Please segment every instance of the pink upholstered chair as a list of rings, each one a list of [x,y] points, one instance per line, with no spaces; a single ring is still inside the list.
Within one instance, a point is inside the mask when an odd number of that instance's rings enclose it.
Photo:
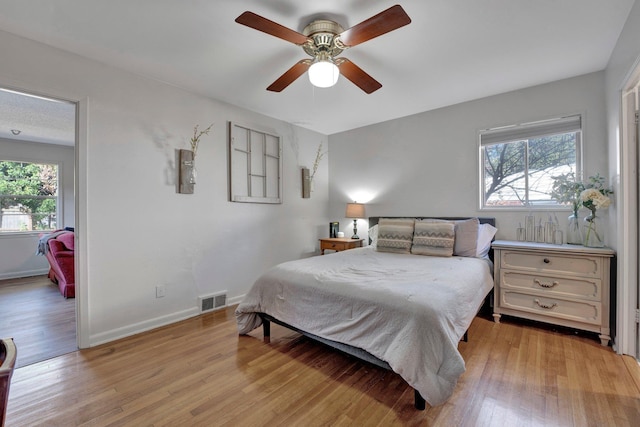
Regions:
[[[66,298],[71,298],[75,297],[75,276],[74,253],[74,232],[68,231],[62,233],[54,238],[48,240],[48,249],[45,254],[50,264],[49,278],[57,284],[62,295]]]
[[[4,424],[8,399],[10,384],[16,361],[17,353],[15,345],[12,338],[0,339],[0,427],[4,426]]]

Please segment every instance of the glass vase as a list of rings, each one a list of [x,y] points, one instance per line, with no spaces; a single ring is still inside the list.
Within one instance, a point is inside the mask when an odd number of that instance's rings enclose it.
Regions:
[[[576,209],[568,218],[568,223],[567,234],[566,239],[568,244],[583,245],[583,239],[581,229],[581,225],[578,214]]]
[[[589,247],[604,247],[604,225],[600,217],[597,216],[594,209],[591,214],[584,218],[583,232],[584,240],[584,246]]]
[[[191,160],[191,167],[189,171],[188,182],[190,184],[196,184],[197,178],[197,171],[195,163],[195,160]]]

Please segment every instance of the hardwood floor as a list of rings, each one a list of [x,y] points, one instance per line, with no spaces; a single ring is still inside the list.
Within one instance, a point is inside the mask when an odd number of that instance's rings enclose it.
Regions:
[[[339,353],[272,323],[271,344],[263,344],[261,328],[246,336],[238,336],[233,312],[230,308],[90,349],[74,352],[15,370],[11,387],[6,426],[277,426],[351,425],[364,426],[417,425],[454,426],[635,426],[640,418],[640,367],[631,357],[615,355],[611,348],[601,347],[598,339],[507,320],[497,325],[487,318],[476,317],[469,331],[469,341],[458,344],[467,366],[450,401],[420,412],[413,408],[413,390],[397,375]]]
[[[57,286],[50,281],[46,275],[25,278],[5,280],[0,281],[0,337],[13,337],[18,349],[16,367],[24,366],[77,350],[76,338],[75,299],[65,299],[58,290]]]

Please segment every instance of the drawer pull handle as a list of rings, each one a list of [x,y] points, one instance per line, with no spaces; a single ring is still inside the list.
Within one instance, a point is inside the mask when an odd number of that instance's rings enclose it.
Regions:
[[[558,305],[556,303],[548,304],[541,303],[540,300],[536,299],[533,301],[540,307],[546,309],[551,309]]]
[[[559,282],[555,281],[554,281],[551,283],[544,283],[537,279],[534,279],[534,283],[541,287],[546,288],[551,288],[559,284]]]
[[[551,261],[547,258],[544,258],[543,261],[545,264],[549,264],[550,262]]]

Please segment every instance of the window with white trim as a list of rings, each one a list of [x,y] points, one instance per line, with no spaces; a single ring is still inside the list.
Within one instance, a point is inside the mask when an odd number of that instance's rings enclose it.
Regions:
[[[59,185],[58,174],[59,168],[57,164],[36,163],[23,161],[0,160],[0,233],[9,232],[29,232],[45,230],[55,230],[57,226],[59,199]]]
[[[561,206],[551,195],[555,176],[572,173],[576,176],[581,176],[581,161],[582,121],[580,115],[485,130],[480,132],[480,152],[481,208],[489,209],[524,208],[557,208]]]

